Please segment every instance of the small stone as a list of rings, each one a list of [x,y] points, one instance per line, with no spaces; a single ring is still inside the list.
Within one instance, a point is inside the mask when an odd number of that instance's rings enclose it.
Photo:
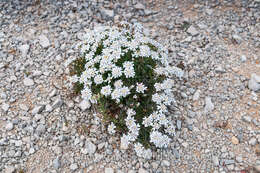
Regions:
[[[225,165],[230,165],[235,163],[235,161],[233,160],[226,160],[224,161]]]
[[[219,166],[219,160],[217,156],[213,156],[212,159],[212,163],[213,161],[214,166]]]
[[[251,123],[252,119],[250,116],[243,116],[242,119],[244,122]]]
[[[79,105],[80,109],[83,111],[84,111],[90,108],[91,106],[89,102],[90,101],[82,100],[80,104]]]
[[[241,58],[241,62],[246,62],[247,58],[245,55],[242,55]]]
[[[205,100],[205,108],[204,109],[206,113],[208,113],[214,110],[214,104],[212,102],[210,97],[206,97]]]
[[[74,163],[70,165],[70,169],[73,171],[74,171],[78,169],[78,165],[75,163]]]
[[[57,94],[57,90],[55,89],[53,90],[52,91],[49,95],[49,97],[53,97]]]
[[[206,13],[209,15],[212,15],[213,13],[213,9],[206,9]]]
[[[218,73],[225,73],[226,71],[221,67],[223,66],[219,66],[214,70]]]
[[[21,110],[26,111],[26,113],[29,109],[26,105],[22,104],[19,105],[19,106]]]
[[[251,90],[256,92],[256,91],[260,90],[260,76],[257,75],[253,73],[251,76],[251,77],[248,83],[248,88]]]
[[[40,135],[44,133],[45,133],[46,129],[45,125],[41,124],[39,125],[38,125],[36,129],[36,133]]]
[[[105,173],[114,173],[114,172],[113,168],[105,168]]]
[[[23,45],[22,45],[18,48],[21,52],[23,57],[25,57],[27,54],[29,49],[29,45],[25,44]]]
[[[237,139],[234,135],[231,139],[232,143],[236,145],[240,143],[239,142],[238,137]]]
[[[95,153],[96,149],[96,145],[89,141],[86,141],[85,146],[82,150],[83,155],[84,154],[88,154],[91,155]]]
[[[170,166],[170,162],[167,160],[162,160],[162,165],[168,167]]]
[[[234,34],[232,37],[234,41],[235,40],[237,44],[240,44],[242,42],[242,38],[238,35]]]
[[[177,120],[177,124],[175,125],[177,125],[177,129],[180,130],[181,130],[181,128],[182,122],[179,120]]]
[[[249,145],[255,146],[257,142],[256,137],[255,139],[254,137],[249,140]]]
[[[186,148],[186,146],[187,148],[189,144],[187,142],[183,142],[182,145],[182,146]]]
[[[10,106],[8,105],[10,104],[4,103],[2,105],[2,109],[5,113],[6,112],[8,111]]]
[[[156,162],[152,162],[151,165],[154,170],[156,170],[158,168],[159,164]]]
[[[33,80],[29,78],[25,78],[23,81],[24,85],[27,86],[33,86],[34,85],[34,81]]]
[[[59,98],[55,100],[52,106],[54,110],[55,109],[59,107],[62,106],[63,102],[60,98]]]
[[[190,26],[187,31],[187,32],[193,36],[195,36],[199,34],[199,33],[196,29],[195,27],[191,26]]]
[[[256,173],[259,173],[260,171],[260,165],[256,165],[255,167],[254,165],[254,169],[256,170]],[[259,0],[259,2],[260,2],[260,1]]]
[[[8,122],[6,125],[5,129],[8,131],[12,130],[14,127],[13,123],[12,122]]]
[[[145,6],[143,4],[139,3],[138,2],[135,6],[134,4],[134,8],[140,10],[145,9]]]
[[[193,97],[193,101],[197,101],[199,99],[200,95],[200,90],[198,90],[194,93]]]
[[[29,150],[30,155],[31,154],[34,154],[35,152],[35,150],[32,146]]]
[[[10,166],[5,169],[5,173],[15,173],[15,168],[12,166]]]
[[[42,112],[44,110],[45,106],[46,105],[38,105],[40,106],[35,106],[31,113],[32,113],[32,115],[38,114]]]
[[[103,9],[102,11],[104,15],[109,16],[107,17],[113,18],[114,16],[114,11],[112,10]]]
[[[241,156],[237,156],[236,159],[237,162],[240,163],[244,160],[243,159]]]
[[[51,112],[53,109],[51,105],[49,104],[47,104],[45,108],[46,110],[46,112]]]
[[[59,169],[61,165],[59,157],[57,157],[57,158],[53,160],[53,166],[55,169]]]
[[[138,173],[150,173],[147,171],[143,168],[139,168]]]
[[[49,39],[44,35],[40,35],[39,38],[39,42],[42,47],[45,48],[49,47],[50,45]]]

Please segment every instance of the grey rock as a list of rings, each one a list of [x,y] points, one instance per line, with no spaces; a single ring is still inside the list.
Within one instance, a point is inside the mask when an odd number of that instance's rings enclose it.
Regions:
[[[33,80],[29,78],[25,78],[23,81],[24,85],[27,86],[33,86],[34,85],[34,81]]]
[[[162,160],[162,165],[168,167],[170,166],[170,162],[167,160]]]
[[[19,106],[21,110],[26,111],[26,113],[29,109],[26,105],[22,104],[19,105]]]
[[[225,165],[230,165],[235,163],[235,161],[233,160],[226,160],[224,161]]]
[[[239,35],[234,34],[232,37],[236,42],[236,43],[240,44],[243,40]]]
[[[105,173],[114,173],[114,169],[112,168],[105,168]]]
[[[10,106],[8,105],[10,104],[4,103],[2,105],[2,109],[5,113],[6,112],[8,111]]]
[[[145,9],[145,6],[143,4],[139,3],[138,2],[135,6],[134,4],[134,8],[140,10]]]
[[[72,163],[70,166],[70,168],[73,172],[74,171],[78,169],[78,165],[76,163]]]
[[[225,73],[226,71],[221,67],[223,66],[219,66],[214,70],[218,73]]]
[[[13,123],[12,122],[8,122],[6,125],[5,129],[8,131],[12,130],[14,127]]]
[[[240,156],[236,156],[236,160],[239,164],[240,163],[243,161],[243,158]]]
[[[38,114],[42,112],[44,110],[45,106],[46,105],[37,105],[39,106],[35,106],[32,111],[32,113],[31,111],[32,115]]]
[[[213,9],[206,9],[206,13],[209,15],[212,15],[213,11]]]
[[[212,102],[210,97],[206,97],[205,100],[205,108],[204,109],[206,113],[208,113],[214,110],[214,104]]]
[[[182,122],[179,120],[177,120],[177,124],[176,122],[177,128],[178,130],[182,130],[181,129]]]
[[[197,101],[199,99],[200,95],[200,90],[198,90],[194,93],[193,97],[193,101]]]
[[[242,120],[248,123],[251,123],[252,119],[250,116],[244,116],[243,115]]]
[[[260,90],[260,76],[257,75],[253,73],[251,76],[251,77],[248,83],[248,88],[253,91],[257,91]]]
[[[253,137],[253,139],[252,137],[249,141],[249,145],[255,146],[257,142],[257,139]]]
[[[195,36],[199,34],[199,33],[194,26],[190,26],[187,31],[187,32],[193,36]]]
[[[55,169],[59,169],[61,165],[60,158],[58,157],[54,159],[53,162],[53,166]]]
[[[147,171],[143,168],[139,168],[138,173],[150,173]]]
[[[62,98],[59,98],[55,100],[52,106],[53,108],[54,109],[55,109],[62,106],[63,102],[61,99]]]
[[[22,45],[18,48],[21,52],[23,57],[25,57],[27,54],[29,49],[29,45],[25,44],[23,45]]]
[[[219,166],[219,158],[217,156],[213,156],[212,159],[212,163],[213,161],[214,166]]]
[[[241,58],[241,62],[246,62],[247,58],[245,55],[242,55]]]
[[[86,141],[85,143],[85,147],[81,149],[81,151],[83,154],[87,154],[92,155],[95,153],[96,149],[96,145],[89,141]]]
[[[112,18],[114,17],[114,11],[113,10],[103,9],[102,12],[104,15],[109,17]]]
[[[45,108],[47,112],[51,112],[53,109],[51,105],[49,104],[47,104]]]
[[[40,35],[39,38],[39,42],[42,47],[45,48],[49,47],[50,45],[49,39],[44,35]]]
[[[16,170],[13,166],[8,166],[5,170],[5,172],[3,173],[15,173],[15,169]]]
[[[41,124],[37,126],[36,131],[37,134],[40,135],[44,133],[45,133],[46,129],[45,125]]]
[[[84,100],[83,99],[79,105],[80,109],[83,111],[84,111],[90,108],[91,105],[90,105],[89,101]]]

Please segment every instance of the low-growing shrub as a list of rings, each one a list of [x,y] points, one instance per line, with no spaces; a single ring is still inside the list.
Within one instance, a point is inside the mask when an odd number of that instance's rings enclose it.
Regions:
[[[168,106],[175,102],[172,90],[174,86],[174,80],[170,77],[173,75],[180,77],[183,72],[178,68],[173,66],[169,66],[168,62],[167,51],[162,45],[146,36],[141,25],[137,24],[122,23],[117,26],[109,27],[100,27],[87,31],[79,45],[81,57],[77,58],[72,58],[67,61],[71,74],[70,81],[74,84],[73,87],[75,92],[82,95],[82,98],[96,105],[99,111],[108,123],[108,133],[113,134],[116,132],[122,134],[121,141],[121,147],[126,148],[130,143],[134,144],[134,148],[138,156],[146,158],[150,158],[152,154],[151,147],[156,147],[160,148],[167,147],[171,138],[175,133],[175,126],[168,118],[166,114]]]

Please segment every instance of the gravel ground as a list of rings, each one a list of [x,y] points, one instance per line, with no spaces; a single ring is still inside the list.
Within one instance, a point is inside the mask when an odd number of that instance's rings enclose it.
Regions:
[[[9,173],[20,172],[48,172],[52,173],[65,172],[98,172],[113,173],[126,172],[130,173],[167,172],[174,172],[178,173],[187,172],[237,172],[241,173],[252,172],[260,172],[260,38],[260,0],[226,0],[196,1],[148,0],[144,1],[130,0],[114,3],[105,0],[77,1],[68,0],[64,1],[52,0],[40,1],[14,0],[12,1],[0,1],[0,172]],[[63,64],[67,58],[78,55],[75,45],[80,39],[86,28],[92,28],[98,25],[112,24],[121,20],[126,20],[132,22],[140,22],[150,30],[150,35],[168,48],[170,52],[169,61],[185,71],[185,77],[176,83],[176,95],[178,103],[178,108],[171,108],[178,131],[169,148],[155,151],[151,160],[144,160],[137,157],[131,147],[127,150],[120,150],[119,136],[109,136],[101,122],[100,116],[90,109],[88,105],[78,97],[72,97],[70,93],[66,88],[66,79],[68,72]]]

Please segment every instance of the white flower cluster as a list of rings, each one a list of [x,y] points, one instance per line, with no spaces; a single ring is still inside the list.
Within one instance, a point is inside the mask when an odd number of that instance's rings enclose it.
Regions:
[[[122,27],[98,27],[93,30],[88,30],[86,34],[83,36],[83,40],[80,44],[80,51],[86,60],[85,71],[79,76],[75,75],[70,78],[70,81],[74,83],[79,81],[80,83],[84,84],[84,88],[81,92],[82,98],[93,103],[97,102],[96,98],[91,89],[94,86],[101,86],[100,94],[105,97],[112,99],[119,103],[121,99],[126,97],[133,93],[145,94],[148,89],[143,82],[137,82],[135,86],[129,86],[125,85],[122,79],[134,79],[136,74],[134,59],[142,57],[150,57],[158,63],[157,67],[154,70],[157,75],[163,75],[167,77],[163,82],[154,84],[156,93],[152,95],[152,101],[156,104],[157,108],[151,115],[143,118],[142,124],[137,123],[134,117],[136,113],[134,109],[128,108],[125,123],[128,129],[128,133],[123,135],[121,139],[121,145],[128,146],[131,142],[135,142],[138,137],[140,128],[141,126],[152,127],[152,130],[150,134],[150,142],[154,144],[157,147],[167,147],[171,139],[166,135],[162,133],[162,129],[170,135],[174,135],[175,131],[175,128],[165,115],[167,111],[167,106],[171,104],[175,101],[172,93],[172,89],[174,86],[174,80],[167,78],[173,74],[179,77],[183,75],[182,71],[176,67],[171,67],[169,66],[167,57],[168,51],[160,44],[144,35],[142,26],[138,24],[131,25],[127,23],[122,23]],[[150,158],[152,154],[151,150],[145,150],[143,146],[139,143],[135,143],[134,147],[139,157]],[[108,127],[108,132],[114,135],[116,126],[112,123]],[[122,56],[124,56],[131,51],[132,53],[125,62],[120,62]],[[72,62],[71,58],[67,63],[68,64]]]

